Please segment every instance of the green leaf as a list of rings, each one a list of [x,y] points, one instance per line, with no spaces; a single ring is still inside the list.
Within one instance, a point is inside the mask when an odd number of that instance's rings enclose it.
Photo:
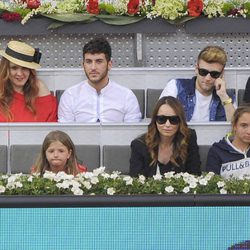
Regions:
[[[95,15],[87,14],[73,13],[75,14],[52,14],[46,15],[48,14],[44,14],[42,15],[48,18],[63,22],[67,23],[76,22],[81,22],[88,23],[96,21],[97,19]]]
[[[122,16],[104,15],[100,15],[96,16],[99,20],[107,24],[116,25],[126,25],[139,22],[146,18],[147,17],[130,16]]]

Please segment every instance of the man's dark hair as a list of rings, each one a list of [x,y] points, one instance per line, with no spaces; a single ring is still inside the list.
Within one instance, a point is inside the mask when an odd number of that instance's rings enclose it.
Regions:
[[[96,54],[103,53],[105,54],[105,57],[107,61],[110,61],[111,59],[111,47],[108,41],[103,37],[98,37],[91,40],[86,44],[84,45],[83,50],[83,60],[84,58],[86,53]]]

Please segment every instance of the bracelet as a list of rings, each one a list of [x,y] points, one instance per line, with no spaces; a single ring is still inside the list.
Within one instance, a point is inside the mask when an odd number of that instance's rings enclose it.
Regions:
[[[223,106],[224,106],[228,104],[232,103],[232,98],[228,98],[228,99],[222,102]]]

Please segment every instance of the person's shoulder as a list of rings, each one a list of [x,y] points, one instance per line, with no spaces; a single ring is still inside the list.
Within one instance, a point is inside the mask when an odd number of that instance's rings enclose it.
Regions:
[[[145,138],[146,134],[143,134],[139,136],[133,140],[132,139],[131,145],[137,146],[136,145],[140,146],[145,145]]]
[[[116,82],[112,80],[111,79],[109,83],[112,88],[118,90],[122,91],[124,94],[124,90],[126,92],[131,92],[133,91],[129,88],[120,84],[119,84]]]
[[[86,81],[82,81],[78,83],[66,88],[65,91],[66,92],[74,91],[78,91],[79,88],[84,88],[82,87],[86,86]]]
[[[38,95],[39,97],[46,96],[51,94],[50,91],[44,82],[38,79],[37,82],[37,83],[39,90]]]

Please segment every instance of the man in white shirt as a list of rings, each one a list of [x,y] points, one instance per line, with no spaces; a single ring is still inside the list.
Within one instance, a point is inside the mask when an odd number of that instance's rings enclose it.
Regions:
[[[196,76],[191,79],[174,79],[168,82],[160,97],[171,95],[178,98],[183,105],[187,121],[196,122],[221,121],[230,121],[233,115],[235,108],[233,104],[235,100],[235,92],[226,90],[226,84],[224,78],[224,68],[228,57],[222,47],[216,46],[207,46],[200,52],[195,69]]]
[[[103,38],[95,38],[87,43],[83,48],[83,66],[87,79],[88,80],[84,81],[65,90],[60,99],[58,114],[59,122],[139,122],[141,119],[141,114],[138,101],[132,90],[120,85],[109,79],[108,73],[112,66],[111,55],[111,47],[107,40]]]

